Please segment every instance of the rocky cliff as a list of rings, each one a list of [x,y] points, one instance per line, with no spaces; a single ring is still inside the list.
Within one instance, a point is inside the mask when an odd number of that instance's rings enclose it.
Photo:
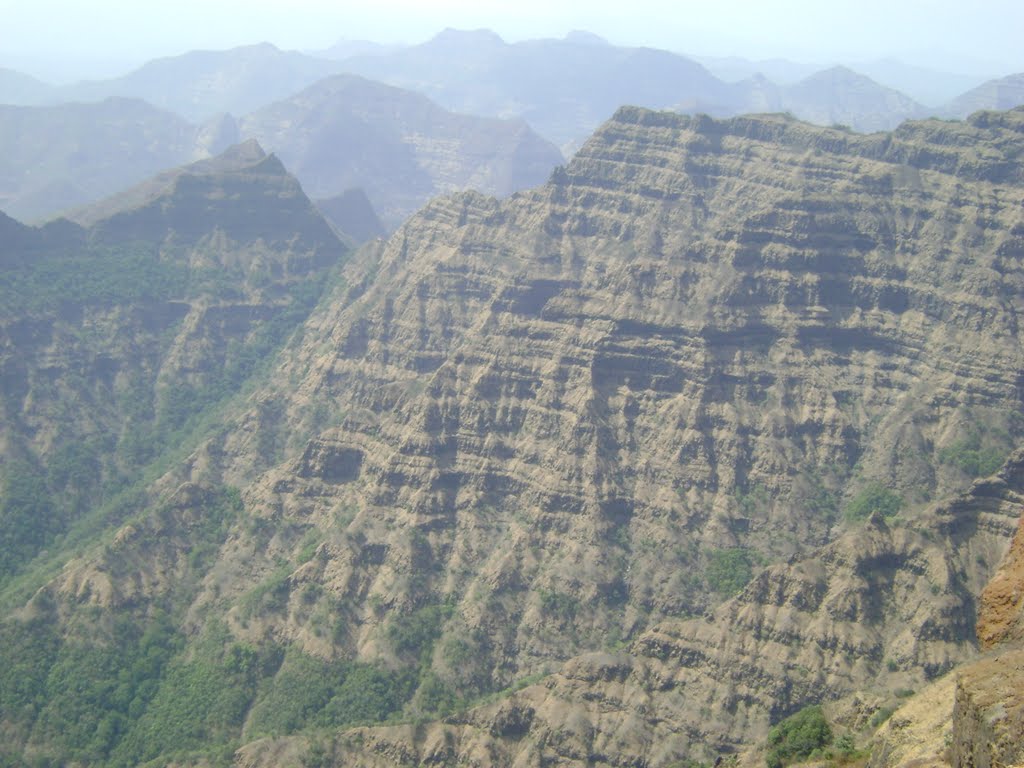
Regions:
[[[937,766],[975,766],[1018,765],[1024,763],[1024,701],[1021,696],[1024,684],[1024,573],[1021,566],[1024,549],[1024,520],[1022,516],[1010,548],[979,599],[976,630],[983,658],[961,665],[898,710],[876,738],[871,763],[874,768],[927,764]],[[1024,507],[1019,497],[1013,506],[1018,510]],[[1012,465],[1003,470],[1006,476],[1012,469]]]
[[[867,693],[881,701],[922,685],[975,654],[975,602],[1009,545],[1021,499],[1019,456],[993,477],[1023,433],[1020,340],[1024,112],[982,113],[964,123],[926,121],[867,138],[775,116],[720,121],[623,108],[545,186],[499,201],[472,192],[433,201],[386,241],[369,244],[351,261],[245,407],[159,480],[165,504],[110,538],[108,550],[78,556],[35,598],[63,617],[155,612],[169,604],[192,650],[174,670],[206,669],[196,659],[221,659],[223,675],[245,680],[226,733],[249,742],[237,759],[265,766],[308,749],[327,763],[668,764],[684,758],[706,759],[763,740],[769,725],[805,705]],[[313,723],[342,727],[399,715],[429,724],[354,731],[336,738],[265,741]],[[188,676],[170,679],[122,742],[140,744],[169,722],[170,695]],[[240,506],[202,528],[224,485],[241,487]],[[357,707],[345,681],[375,676],[364,692],[388,690],[387,701]],[[302,716],[275,726],[267,713],[286,689]],[[190,567],[187,590],[167,574]],[[187,550],[207,542],[193,565]]]

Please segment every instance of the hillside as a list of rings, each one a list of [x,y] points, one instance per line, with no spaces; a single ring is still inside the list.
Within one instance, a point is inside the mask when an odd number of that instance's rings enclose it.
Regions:
[[[4,482],[2,579],[18,573],[25,564],[77,526],[80,518],[93,518],[75,534],[91,539],[101,533],[96,516],[127,514],[118,504],[144,504],[145,470],[154,462],[165,462],[188,443],[200,420],[235,395],[266,362],[262,358],[281,345],[316,302],[325,273],[346,251],[280,163],[253,143],[178,170],[136,192],[100,206],[103,215],[83,216],[84,228],[63,219],[36,230],[5,217],[2,259],[5,277],[0,318],[0,377],[3,381],[4,415],[0,428],[0,475]]]
[[[774,115],[715,120],[623,107],[545,185],[499,200],[471,192],[435,199],[384,241],[370,242],[345,263],[289,343],[265,348],[266,370],[235,398],[204,401],[205,371],[236,348],[208,333],[161,356],[187,385],[184,403],[207,403],[217,428],[193,432],[147,476],[133,511],[99,518],[87,547],[69,548],[54,535],[51,550],[18,563],[0,596],[8,607],[0,669],[23,670],[1,708],[8,747],[35,758],[117,765],[145,763],[269,765],[533,764],[662,766],[759,752],[772,726],[809,705],[824,704],[835,730],[866,744],[883,710],[977,655],[973,608],[1007,550],[1021,514],[1021,350],[1024,111],[979,113],[966,122],[914,121],[889,134],[859,135]],[[155,185],[164,192],[132,195],[123,220],[106,212],[90,231],[210,244],[253,237],[211,267],[241,265],[247,293],[283,297],[276,277],[335,263],[297,186],[276,159],[247,144],[216,164]],[[53,368],[46,354],[4,367],[25,374],[9,414],[30,414]],[[40,413],[30,431],[5,421],[49,472],[46,433],[62,416]],[[195,232],[165,222],[217,207]],[[260,279],[244,265],[265,246],[270,263]],[[242,210],[269,221],[234,226]],[[276,228],[303,234],[267,239]]]

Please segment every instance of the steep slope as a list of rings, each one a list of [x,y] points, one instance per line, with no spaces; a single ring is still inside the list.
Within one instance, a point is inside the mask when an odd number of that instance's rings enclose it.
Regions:
[[[37,107],[0,106],[0,139],[5,149],[0,160],[0,209],[20,219],[33,220],[51,216],[66,209],[102,198],[164,169],[194,160],[226,147],[205,144],[196,128],[177,117],[140,101],[129,99],[112,99],[98,103]]]
[[[427,726],[362,729],[328,741],[336,765],[391,766],[408,762],[453,764],[668,765],[681,758],[711,761],[747,743],[756,756],[769,726],[807,702],[828,701],[860,688],[853,725],[861,729],[878,709],[865,701],[896,702],[898,692],[915,687],[973,653],[969,640],[980,572],[975,562],[1001,550],[1024,497],[1024,454],[1018,454],[997,477],[915,518],[909,527],[892,528],[879,519],[845,535],[807,560],[767,568],[735,598],[702,618],[660,623],[621,652],[592,653],[571,660],[545,680],[503,700]],[[278,753],[257,742],[244,750],[241,765],[270,765]],[[941,682],[942,689],[952,703],[953,687]],[[764,764],[747,754],[745,764]]]
[[[364,600],[346,645],[372,657],[387,652],[387,623],[435,600],[455,599],[457,608],[432,657],[435,673],[456,690],[506,685],[575,649],[615,647],[620,638],[638,637],[660,617],[705,612],[714,563],[807,555],[830,538],[843,497],[852,515],[874,482],[896,489],[908,503],[963,487],[973,424],[993,426],[978,439],[1019,440],[1019,181],[1012,172],[1022,114],[987,115],[965,125],[917,124],[888,136],[857,137],[772,117],[713,122],[623,109],[547,187],[503,205],[472,196],[434,203],[403,227],[383,250],[375,282],[353,304],[314,317],[315,336],[331,336],[334,353],[310,352],[293,365],[306,373],[293,413],[319,398],[345,413],[345,422],[257,485],[250,499],[269,516],[311,523],[326,536],[317,565],[293,572],[293,590],[313,579],[335,598]],[[705,691],[722,731],[680,733],[666,756],[763,734],[769,720],[817,696],[840,694],[897,675],[934,676],[973,651],[971,626],[949,621],[979,590],[1010,535],[1005,522],[978,538],[979,562],[963,544],[966,565],[943,561],[945,548],[897,528],[844,550],[856,574],[873,570],[861,549],[905,574],[934,559],[935,603],[926,584],[880,572],[876,577],[911,591],[892,594],[891,605],[921,606],[921,616],[882,613],[881,627],[849,642],[849,655],[829,677],[815,647],[828,646],[829,628],[800,661],[799,614],[789,616],[778,643],[792,642],[796,659],[753,679],[783,679],[798,666],[807,668],[807,683],[772,686],[743,705],[709,684]],[[830,592],[815,563],[782,596],[781,605]],[[274,629],[318,647],[293,608],[267,617]],[[679,643],[704,650],[745,634],[710,628]],[[453,643],[477,636],[470,660],[452,664]],[[583,681],[618,679],[621,671],[580,672]],[[337,509],[346,509],[343,537],[329,531]],[[868,580],[854,606],[882,586]],[[994,152],[979,161],[977,145]],[[893,653],[896,672],[882,664]]]
[[[117,616],[172,635],[181,651],[150,676],[145,696],[130,687],[98,752],[117,765],[164,759],[180,750],[252,742],[236,755],[241,764],[448,762],[666,765],[688,757],[704,759],[763,738],[769,724],[804,705],[873,688],[881,698],[935,677],[975,653],[972,606],[1008,545],[1021,500],[1020,456],[984,482],[1022,438],[1021,348],[1024,112],[980,113],[966,123],[910,122],[891,134],[859,136],[778,116],[713,120],[624,108],[542,187],[499,201],[471,192],[433,201],[385,241],[364,246],[282,354],[270,380],[183,462],[173,462],[149,491],[157,500],[95,548],[71,556],[6,628],[13,649],[35,621],[42,636],[87,630],[118,648]],[[64,755],[50,719],[72,706],[53,693],[5,721],[42,755]],[[39,669],[68,670],[73,660],[38,643]],[[428,725],[329,733],[401,716]],[[504,690],[505,697],[478,709],[469,704]]]
[[[959,766],[970,765],[1019,765],[1024,763],[1024,701],[1021,696],[1024,685],[1024,561],[1024,519],[1022,515],[1010,549],[982,594],[978,613],[977,632],[981,649],[987,652],[981,659],[960,666],[901,707],[876,737],[871,762],[872,768],[892,768],[909,765]]]
[[[340,232],[359,244],[375,238],[382,237],[386,234],[386,229],[378,217],[364,191],[360,188],[353,188],[333,197],[316,201],[317,207],[329,222]]]
[[[263,364],[260,358],[277,348],[316,302],[323,274],[346,250],[279,162],[252,143],[172,173],[83,217],[87,229],[64,221],[33,230],[5,217],[2,259],[5,277],[0,325],[0,378],[3,382],[4,417],[0,427],[0,471],[9,491],[14,482],[25,492],[4,495],[4,534],[18,540],[18,546],[5,547],[2,577],[17,571],[57,535],[140,478],[138,472],[154,458],[184,441],[204,410],[230,396]]]
[[[374,208],[392,228],[435,195],[468,188],[502,196],[542,182],[562,160],[560,152],[519,120],[499,120],[460,115],[444,110],[420,95],[349,75],[325,79],[301,93],[242,118],[238,124],[239,136],[253,137],[280,154],[285,163],[295,171],[312,197],[330,198],[358,185],[364,188]]]

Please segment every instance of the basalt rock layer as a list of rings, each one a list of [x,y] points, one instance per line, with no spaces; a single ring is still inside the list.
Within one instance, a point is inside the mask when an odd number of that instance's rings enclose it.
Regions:
[[[249,488],[247,500],[260,516],[323,534],[317,560],[293,572],[293,595],[311,581],[353,609],[344,634],[330,649],[303,620],[298,597],[258,629],[305,644],[310,651],[394,660],[386,629],[400,616],[444,600],[455,606],[431,658],[432,670],[455,691],[492,691],[584,651],[599,652],[567,667],[565,686],[600,701],[601,680],[645,680],[632,690],[643,697],[695,675],[668,713],[651,717],[674,734],[644,731],[664,754],[637,747],[637,758],[657,764],[692,750],[726,750],[765,733],[768,723],[806,703],[872,686],[925,681],[974,654],[973,603],[1008,544],[1015,515],[999,508],[994,521],[946,531],[940,523],[877,523],[835,540],[866,492],[881,485],[900,495],[909,520],[932,499],[954,498],[978,470],[964,452],[1008,451],[1020,435],[1021,181],[1018,162],[1024,113],[981,114],[966,123],[914,122],[891,134],[863,137],[772,116],[713,121],[624,108],[545,186],[502,203],[472,194],[435,201],[351,268],[347,290],[313,316],[305,332],[316,340],[282,363],[288,417],[300,424],[314,412],[333,413],[339,422]],[[788,558],[804,566],[766,569],[711,625],[696,620],[729,590],[715,574]],[[615,727],[597,718],[562,759],[616,762]],[[247,431],[227,438],[225,472],[243,471]],[[236,568],[252,575],[254,547],[245,547]],[[604,657],[626,641],[637,655]],[[279,538],[269,543],[283,557],[291,545]],[[688,719],[706,710],[702,726]]]
[[[805,705],[873,689],[880,696],[921,685],[975,655],[975,602],[1009,545],[1021,501],[1020,443],[1023,354],[1019,339],[1024,247],[1024,112],[981,113],[964,123],[925,121],[867,138],[775,116],[713,120],[623,108],[545,186],[498,201],[472,192],[433,201],[384,242],[370,243],[348,264],[242,413],[161,478],[159,488],[178,490],[151,525],[121,531],[115,549],[71,563],[42,593],[96,611],[152,611],[174,597],[174,580],[215,487],[239,485],[244,512],[204,549],[178,621],[187,638],[228,636],[240,668],[263,677],[234,722],[244,764],[268,764],[306,749],[310,737],[262,741],[260,692],[290,685],[300,664],[363,664],[392,675],[396,700],[361,721],[402,714],[428,725],[366,729],[311,745],[317,760],[366,765],[402,763],[665,765],[687,757],[706,759],[762,740],[770,724]],[[351,694],[331,687],[303,701],[303,724],[362,722],[333,716]],[[274,666],[249,649],[283,648],[293,655]],[[167,532],[153,558],[142,530]],[[525,684],[525,689],[472,709],[471,702]]]

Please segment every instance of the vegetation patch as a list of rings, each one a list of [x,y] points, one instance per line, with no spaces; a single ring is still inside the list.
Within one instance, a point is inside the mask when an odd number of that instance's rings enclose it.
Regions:
[[[984,477],[992,474],[1000,468],[1006,459],[1006,453],[1004,449],[989,445],[983,445],[982,437],[979,432],[974,432],[970,435],[939,451],[938,460],[943,464],[956,467],[970,477]]]
[[[88,246],[82,251],[67,255],[34,255],[4,265],[4,280],[0,282],[0,305],[11,315],[33,314],[53,311],[65,305],[89,306],[161,301],[185,294],[189,281],[188,267],[184,263],[161,260],[155,245],[136,243],[117,247]]]
[[[902,497],[893,491],[878,483],[870,483],[859,491],[844,508],[844,515],[848,521],[855,522],[864,520],[876,513],[886,518],[891,518],[896,516],[902,508],[904,503]]]
[[[820,706],[814,705],[805,708],[771,728],[768,735],[768,751],[766,755],[767,768],[777,768],[820,755],[820,751],[833,742],[833,732]]]
[[[754,565],[759,562],[756,553],[746,548],[711,549],[707,554],[706,577],[710,589],[721,596],[730,597],[740,592],[752,578]]]

